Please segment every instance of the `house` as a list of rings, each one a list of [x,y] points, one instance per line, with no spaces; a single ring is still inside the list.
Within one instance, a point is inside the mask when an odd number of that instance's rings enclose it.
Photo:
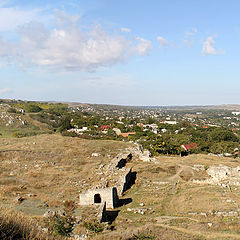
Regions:
[[[232,112],[232,114],[238,116],[240,113],[240,112]]]
[[[102,125],[101,128],[101,130],[107,130],[111,128],[111,126],[109,125]]]
[[[125,133],[121,133],[120,135],[125,138],[126,137],[130,136],[128,135],[133,135],[137,133],[135,132],[129,132]]]
[[[182,149],[182,150],[180,154],[181,158],[183,156],[187,156],[191,150],[196,149],[198,145],[196,144],[198,143],[193,142],[195,143],[190,143],[185,145],[181,145]]]
[[[181,146],[185,151],[189,151],[193,149],[196,149],[198,145],[197,144],[196,142],[192,142],[194,143],[190,143],[185,145],[181,145]]]
[[[118,137],[121,133],[121,130],[117,128],[113,128],[113,130],[116,134]]]
[[[173,125],[177,124],[177,121],[161,121],[161,123]]]

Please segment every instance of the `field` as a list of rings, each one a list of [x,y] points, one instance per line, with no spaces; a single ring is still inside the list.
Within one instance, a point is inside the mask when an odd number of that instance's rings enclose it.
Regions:
[[[143,162],[135,158],[128,164],[137,174],[136,183],[126,193],[123,198],[131,198],[132,202],[116,209],[118,215],[113,224],[115,231],[106,230],[100,234],[92,236],[93,239],[126,239],[139,232],[153,235],[160,239],[240,239],[239,214],[240,199],[238,186],[233,186],[229,189],[220,185],[198,184],[194,183],[192,179],[206,179],[208,176],[205,170],[210,166],[217,166],[221,164],[233,167],[239,166],[239,160],[228,158],[204,155],[191,155],[186,157],[173,157],[163,156],[159,157],[153,162]],[[96,175],[100,165],[109,163],[112,158],[125,149],[130,147],[131,143],[108,141],[99,141],[65,137],[55,134],[48,134],[17,139],[13,138],[0,138],[0,186],[1,190],[0,199],[3,208],[12,208],[34,218],[41,219],[43,214],[49,209],[61,209],[64,200],[78,201],[78,194],[97,184],[101,176]],[[76,216],[83,220],[95,211],[95,207],[77,207]],[[85,231],[80,223],[75,230],[76,234],[81,234]],[[205,168],[201,171],[194,171],[193,167],[200,164]],[[93,157],[91,153],[98,153],[98,157]],[[19,202],[19,197],[23,199]]]

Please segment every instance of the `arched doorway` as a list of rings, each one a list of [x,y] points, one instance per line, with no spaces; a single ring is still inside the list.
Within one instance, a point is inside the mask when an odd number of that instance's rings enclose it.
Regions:
[[[101,195],[99,194],[95,194],[94,197],[94,203],[101,203]]]

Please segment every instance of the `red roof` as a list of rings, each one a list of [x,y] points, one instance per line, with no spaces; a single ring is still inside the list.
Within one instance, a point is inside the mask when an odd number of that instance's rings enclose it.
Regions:
[[[110,129],[112,127],[109,125],[103,125],[102,124],[101,129],[106,130],[106,129]]]
[[[128,132],[126,133],[121,133],[120,135],[123,137],[128,137],[128,135],[133,135],[137,133],[135,132]]]
[[[183,148],[187,150],[185,151],[188,151],[192,149],[196,149],[198,145],[197,144],[196,142],[192,142],[194,143],[185,144],[187,145],[182,145]]]

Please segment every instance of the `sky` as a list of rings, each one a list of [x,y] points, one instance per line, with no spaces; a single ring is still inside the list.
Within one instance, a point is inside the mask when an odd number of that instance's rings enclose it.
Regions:
[[[0,98],[40,101],[67,101],[89,103],[131,105],[204,105],[227,104],[240,104],[240,18],[239,13],[240,1],[236,0],[138,0],[30,0],[0,0]]]

